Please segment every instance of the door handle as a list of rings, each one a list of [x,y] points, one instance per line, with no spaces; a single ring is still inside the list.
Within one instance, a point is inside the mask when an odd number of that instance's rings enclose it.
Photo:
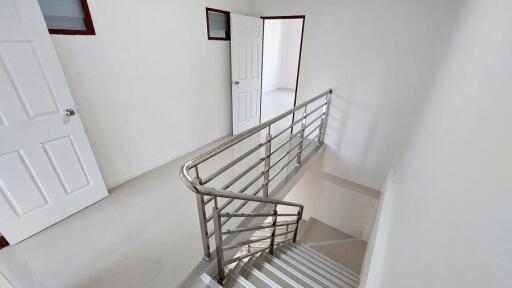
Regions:
[[[76,114],[74,110],[70,108],[66,109],[65,110],[65,114],[66,116],[70,116],[70,117],[75,115]]]
[[[240,83],[239,81],[232,81],[232,84],[237,85],[241,84]]]

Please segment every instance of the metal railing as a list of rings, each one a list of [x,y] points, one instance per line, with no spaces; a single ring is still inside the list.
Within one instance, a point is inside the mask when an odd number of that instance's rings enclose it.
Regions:
[[[320,147],[324,140],[332,90],[330,89],[276,117],[237,135],[216,147],[190,161],[181,167],[181,177],[186,186],[196,194],[204,256],[209,262],[212,258],[210,239],[214,241],[218,275],[218,280],[221,284],[225,278],[225,266],[267,250],[272,254],[276,245],[289,241],[296,241],[299,224],[305,207],[301,204],[269,198],[269,194],[283,186],[277,185],[286,181],[287,176],[300,169],[307,147]],[[224,165],[215,164],[212,172],[201,178],[201,171],[206,170],[209,162],[222,153],[237,148],[245,151]],[[269,231],[269,233],[259,237],[250,237],[246,240],[227,245],[222,244],[228,236],[243,236],[243,233],[253,233],[257,231]],[[244,248],[248,246],[248,253],[228,259],[224,257],[226,251]],[[261,205],[259,213],[248,213],[241,210],[249,203]],[[247,149],[240,148],[243,142],[256,137],[257,144]],[[227,228],[223,227],[232,219],[247,220],[239,223],[237,227]],[[252,219],[266,219],[272,221],[256,224],[246,224]],[[265,243],[263,248],[252,251],[250,246],[255,243]],[[216,187],[214,182],[221,178],[225,183]],[[237,206],[229,212],[225,212],[235,202],[239,202]],[[286,231],[278,233],[278,227],[286,227]],[[269,204],[271,212],[262,212]],[[278,212],[281,207],[287,211],[292,210],[294,212]],[[249,188],[257,186],[255,190],[248,194]],[[244,161],[247,167],[238,167]],[[242,171],[233,171],[235,166]],[[211,214],[206,213],[211,205]],[[285,240],[276,241],[277,236]],[[310,153],[317,151],[311,148]],[[234,189],[237,184],[240,189]],[[308,108],[315,105],[313,109]],[[269,242],[268,247],[265,242]]]

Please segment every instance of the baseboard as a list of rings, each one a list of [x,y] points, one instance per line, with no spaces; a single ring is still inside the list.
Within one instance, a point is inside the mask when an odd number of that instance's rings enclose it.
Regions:
[[[9,246],[9,244],[7,240],[4,238],[6,237],[0,236],[0,249],[4,248],[5,247]]]

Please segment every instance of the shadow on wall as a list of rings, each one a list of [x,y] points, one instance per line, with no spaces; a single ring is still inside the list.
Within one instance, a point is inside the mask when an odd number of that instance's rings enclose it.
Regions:
[[[327,146],[320,153],[319,157],[315,157],[310,168],[292,189],[285,198],[286,201],[304,203],[306,207],[304,211],[303,219],[307,219],[313,217],[337,229],[347,233],[358,239],[368,240],[369,232],[372,226],[379,200],[380,192],[376,190],[341,178],[335,175],[326,172],[324,168],[328,162],[337,161],[329,156],[333,154]]]
[[[257,13],[263,15],[305,14],[306,18],[303,51],[298,92],[298,103],[302,102],[328,87],[333,88],[334,92],[326,140],[327,145],[332,149],[333,154],[339,161],[327,169],[329,173],[378,189],[382,187],[388,171],[398,163],[407,145],[426,100],[436,81],[437,76],[451,42],[454,28],[458,23],[460,13],[466,1],[458,0],[445,2],[392,0],[388,1],[328,1],[287,0],[279,1],[260,0],[256,3]]]

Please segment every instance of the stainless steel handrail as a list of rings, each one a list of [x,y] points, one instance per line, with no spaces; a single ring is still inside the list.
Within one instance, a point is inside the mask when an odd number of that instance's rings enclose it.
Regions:
[[[301,164],[303,151],[313,143],[322,144],[324,138],[329,107],[332,90],[330,89],[300,104],[278,116],[237,135],[205,153],[193,159],[182,166],[180,176],[182,180],[189,189],[196,193],[204,255],[208,261],[212,258],[210,248],[210,237],[215,236],[215,240],[218,276],[219,283],[224,280],[224,266],[241,260],[255,253],[240,256],[224,261],[224,251],[264,240],[270,239],[269,247],[259,251],[269,250],[272,255],[276,245],[289,241],[296,241],[299,223],[302,217],[304,206],[298,203],[268,198],[270,184],[294,161],[299,168]],[[209,160],[239,143],[260,132],[268,128],[266,139],[239,156],[225,164],[203,179],[199,176],[199,166]],[[231,179],[219,189],[208,185],[212,181],[254,153],[265,147],[265,156],[258,159],[251,165],[239,174]],[[223,236],[249,231],[255,231],[260,229],[271,229],[272,234],[258,240],[251,239],[226,246],[222,246]],[[223,232],[222,226],[234,217],[239,218],[272,217],[272,223],[265,225],[240,227]],[[249,202],[259,203],[263,205],[273,205],[273,213],[238,213]],[[260,165],[264,163],[264,169],[248,182],[238,193],[228,190],[237,182]],[[271,132],[271,126],[289,116],[293,116],[290,125],[273,136]],[[287,140],[272,151],[272,142],[289,130],[290,134]],[[270,157],[287,144],[291,146],[276,162],[271,163]],[[285,206],[298,208],[297,213],[277,213],[278,206]],[[222,211],[235,200],[244,201],[231,212]],[[248,194],[243,193],[263,177],[263,183],[258,186],[257,190]],[[287,156],[290,158],[271,176],[271,170]],[[325,99],[322,104],[308,112],[308,106],[323,98]],[[277,222],[277,218],[281,216],[291,216],[295,219],[288,222]],[[285,235],[285,239],[292,231],[294,237],[276,242],[275,237]],[[206,206],[213,201],[212,215],[206,216]],[[276,234],[276,227],[286,226],[286,233]],[[304,143],[315,131],[319,132],[313,137],[317,142]],[[295,120],[295,113],[303,109],[303,116]],[[321,109],[323,111],[308,123],[309,118]],[[209,232],[208,223],[213,220],[213,231]],[[221,205],[218,202],[218,198],[229,199]],[[299,131],[293,133],[294,127],[299,124],[301,125]],[[290,225],[294,226],[293,230],[287,231]],[[311,126],[319,120],[319,124],[313,127]],[[310,133],[305,133],[307,128],[311,129]],[[292,142],[298,138],[298,143]],[[262,190],[263,196],[258,195]],[[195,175],[190,174],[193,169]],[[293,150],[298,151],[292,155]]]

